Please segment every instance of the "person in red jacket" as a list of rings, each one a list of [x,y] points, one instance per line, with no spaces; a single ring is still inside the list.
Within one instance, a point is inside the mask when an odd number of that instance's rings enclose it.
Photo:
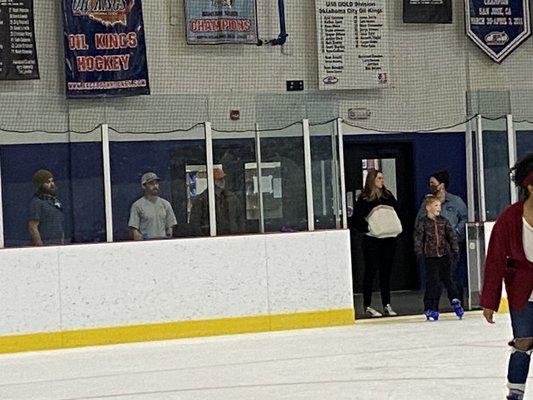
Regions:
[[[512,168],[513,178],[516,185],[521,188],[524,198],[508,207],[498,218],[492,232],[486,257],[483,287],[480,298],[480,304],[483,308],[483,314],[488,323],[494,323],[493,313],[498,309],[501,298],[502,288],[502,281],[505,281],[514,339],[509,343],[513,348],[509,363],[507,376],[509,392],[507,400],[519,400],[523,399],[529,367],[531,351],[533,347],[533,191],[533,153],[529,153]]]

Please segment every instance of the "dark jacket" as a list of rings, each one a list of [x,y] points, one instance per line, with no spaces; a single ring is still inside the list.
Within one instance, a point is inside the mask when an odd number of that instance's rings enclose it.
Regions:
[[[358,232],[363,233],[369,233],[368,224],[366,218],[369,214],[376,206],[381,205],[387,205],[393,207],[397,211],[397,202],[393,194],[390,192],[376,200],[370,201],[363,197],[359,197],[355,204],[352,219],[352,225]]]
[[[448,220],[458,237],[458,242],[464,242],[466,237],[465,226],[468,219],[468,215],[467,206],[461,198],[446,191],[444,203],[442,203],[440,215]],[[417,219],[421,218],[427,214],[423,201],[417,215]]]
[[[527,260],[523,245],[523,224],[522,220],[524,201],[520,201],[508,207],[497,220],[491,234],[487,256],[485,262],[484,281],[480,301],[480,306],[497,311],[501,299],[502,285],[504,279],[510,308],[517,310],[522,309],[527,303],[533,289],[533,263]]]
[[[445,218],[439,215],[432,219],[427,216],[417,219],[414,234],[414,248],[417,256],[432,257],[441,257],[452,253],[457,254],[459,250],[458,243],[458,238],[449,221]]]
[[[223,189],[220,193],[215,195],[216,219],[217,235],[240,233],[244,233],[244,215],[237,196],[229,190]],[[208,191],[205,190],[193,200],[190,219],[190,223],[194,228],[197,234],[208,235],[210,230],[209,227],[209,210]]]

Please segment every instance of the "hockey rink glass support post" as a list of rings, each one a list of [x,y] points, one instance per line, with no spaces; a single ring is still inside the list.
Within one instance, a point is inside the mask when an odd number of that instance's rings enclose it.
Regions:
[[[261,152],[260,132],[259,130],[259,126],[256,122],[255,127],[255,139],[256,161],[256,166],[258,185],[258,193],[259,213],[260,211],[259,219],[260,217],[259,224],[259,229],[260,233],[265,233],[264,222],[264,207],[263,203],[262,180]]]
[[[208,184],[208,196],[209,212],[210,234],[213,237],[217,235],[216,226],[216,217],[215,194],[214,180],[213,167],[213,154],[212,131],[211,123],[206,121],[204,125],[205,129],[206,159],[207,176]]]
[[[342,217],[342,225],[343,229],[348,229],[347,218],[346,190],[345,180],[344,157],[343,138],[342,119],[339,117],[336,121],[337,136],[338,142],[338,157],[340,180],[341,197]]]
[[[517,160],[517,152],[516,133],[514,127],[513,117],[510,113],[506,117],[507,128],[508,144],[508,150],[509,168],[512,168],[515,164]],[[510,185],[510,194],[511,204],[517,202],[519,199],[518,188],[514,184],[511,178],[509,181]]]
[[[342,215],[340,203],[340,189],[339,166],[337,146],[337,124],[335,119],[333,127],[331,141],[331,152],[332,156],[331,171],[332,180],[334,181],[333,190],[333,202],[335,221],[335,228],[340,230],[341,226],[341,217]],[[324,198],[323,201],[325,207],[326,201]],[[323,193],[325,194],[325,189],[323,189]]]
[[[102,153],[103,165],[104,189],[105,214],[106,232],[106,242],[113,242],[113,223],[112,200],[111,180],[110,161],[109,134],[109,128],[107,124],[103,124],[101,127]]]
[[[311,154],[310,138],[309,119],[303,119],[302,123],[303,131],[304,153],[305,177],[306,193],[307,207],[308,229],[310,231],[314,231],[314,213],[313,194],[312,177]]]
[[[482,116],[478,115],[476,118],[476,141],[477,149],[476,153],[477,157],[478,183],[479,214],[480,212],[479,219],[482,222],[486,221],[486,213],[485,190],[484,161],[483,146],[483,135]]]
[[[466,124],[465,135],[465,153],[466,166],[467,194],[468,216],[468,221],[475,221],[475,188],[474,181],[474,158],[475,150],[473,146],[473,142],[472,137],[474,131],[473,126],[475,120],[471,120]]]

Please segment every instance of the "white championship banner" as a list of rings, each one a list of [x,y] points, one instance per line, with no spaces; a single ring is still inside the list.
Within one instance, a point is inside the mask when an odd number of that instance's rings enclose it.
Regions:
[[[319,90],[360,89],[385,88],[390,82],[389,65],[388,32],[385,5],[385,0],[334,1],[326,0],[316,0],[316,11],[318,50],[319,84]]]

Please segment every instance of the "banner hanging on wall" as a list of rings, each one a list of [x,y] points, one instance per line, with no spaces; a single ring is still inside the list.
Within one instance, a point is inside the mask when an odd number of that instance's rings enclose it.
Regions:
[[[491,58],[496,62],[500,63],[527,39],[531,34],[529,0],[465,0],[466,31],[468,36]]]
[[[187,44],[258,44],[256,0],[185,0]]]
[[[38,79],[39,77],[34,31],[33,0],[2,0],[0,3],[0,80],[15,80]]]
[[[452,0],[403,0],[403,23],[452,23]]]
[[[150,94],[141,0],[111,0],[101,1],[79,0],[63,0],[65,61],[66,81],[66,93],[68,98],[81,98]]]
[[[328,0],[316,0],[316,11],[318,50],[319,90],[359,89],[385,88],[390,82],[389,67],[388,34],[386,18],[385,0],[334,1]]]

